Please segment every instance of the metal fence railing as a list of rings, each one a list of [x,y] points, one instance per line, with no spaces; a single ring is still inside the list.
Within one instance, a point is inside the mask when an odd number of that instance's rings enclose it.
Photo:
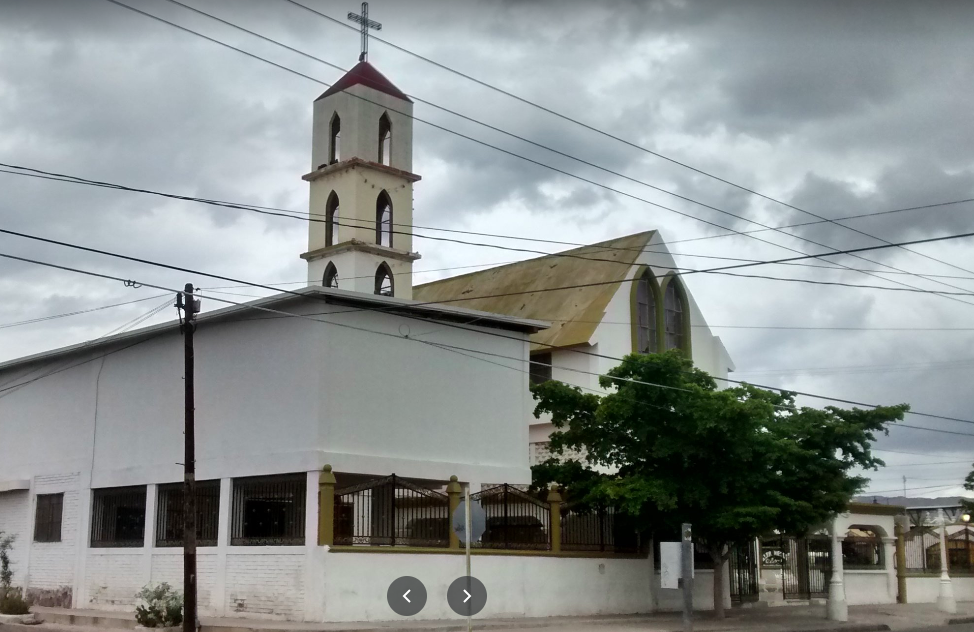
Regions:
[[[879,537],[860,537],[846,536],[841,544],[844,568],[852,570],[864,570],[885,568],[884,544]]]
[[[937,528],[928,526],[914,528],[904,536],[904,544],[907,572],[912,573],[937,574],[941,571],[941,540]],[[948,570],[952,573],[974,573],[974,536],[966,527],[961,531],[948,533],[946,538]]]
[[[445,494],[425,488],[395,475],[335,490],[335,544],[348,545],[446,547],[449,543],[449,497]]]
[[[633,553],[639,550],[638,534],[626,516],[620,514],[612,507],[584,507],[569,503],[561,506],[561,547],[563,551],[594,551],[628,553]]]
[[[295,546],[305,544],[306,474],[294,474],[233,479],[231,521],[231,546],[259,546],[276,545]]]
[[[485,515],[485,530],[479,539],[471,544],[478,549],[497,549],[631,554],[639,551],[640,543],[633,519],[610,507],[598,508],[547,500],[548,492],[534,493],[520,486],[502,484],[485,488],[471,496],[471,500],[481,506]],[[408,480],[392,475],[334,489],[334,524],[330,542],[336,545],[353,546],[426,547],[444,548],[459,546],[456,538],[451,539],[451,509],[461,501],[460,488],[454,480],[452,491],[445,493],[438,490],[448,485]],[[556,520],[560,530],[557,546],[553,546],[552,520]]]
[[[158,492],[155,538],[157,547],[178,547],[183,545],[183,526],[184,502],[183,483],[159,485]],[[219,531],[220,480],[209,480],[195,482],[197,545],[201,547],[216,546]]]
[[[114,547],[144,547],[144,537],[147,487],[141,486],[93,489],[92,506],[91,547],[95,548]]]
[[[486,514],[486,529],[481,539],[480,547],[487,548],[550,550],[550,545],[551,504],[513,486],[504,484],[485,489],[471,496],[471,501],[479,501]]]

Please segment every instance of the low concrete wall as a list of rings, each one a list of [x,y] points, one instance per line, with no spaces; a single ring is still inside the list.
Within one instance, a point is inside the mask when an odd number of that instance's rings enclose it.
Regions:
[[[848,605],[867,605],[896,603],[896,591],[895,576],[891,577],[887,569],[879,570],[844,570],[844,586]]]
[[[472,560],[472,574],[484,583],[488,592],[487,605],[478,617],[540,617],[562,615],[622,614],[651,612],[653,608],[651,585],[655,573],[648,559],[548,557],[512,555],[477,555]],[[413,576],[423,582],[429,595],[426,606],[416,619],[449,619],[460,618],[447,606],[446,591],[451,582],[465,574],[465,556],[448,554],[366,553],[330,551],[319,556],[323,583],[320,602],[312,605],[312,616],[327,621],[377,621],[407,619],[394,614],[387,604],[386,591],[391,582],[401,576]]]
[[[939,575],[926,575],[922,576],[907,576],[907,597],[909,603],[935,603],[939,594],[940,580]],[[968,576],[952,577],[951,581],[955,597],[958,602],[965,601],[974,601],[974,577]]]

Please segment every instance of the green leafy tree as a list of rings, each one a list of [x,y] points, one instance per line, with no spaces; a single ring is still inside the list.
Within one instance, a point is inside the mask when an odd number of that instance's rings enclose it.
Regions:
[[[974,469],[967,475],[963,486],[965,490],[974,491]],[[974,511],[974,500],[970,499],[966,499],[961,501],[964,508],[969,512]]]
[[[716,617],[723,617],[723,566],[733,545],[775,531],[801,535],[825,524],[863,488],[868,479],[851,474],[854,468],[874,469],[884,463],[871,455],[870,445],[889,422],[901,419],[908,405],[883,407],[872,410],[798,407],[792,394],[779,394],[748,385],[719,391],[712,377],[698,369],[678,350],[661,354],[631,355],[599,380],[602,387],[615,391],[601,397],[552,380],[534,387],[536,415],[549,414],[556,429],[549,440],[554,455],[575,451],[585,455],[585,461],[554,458],[534,468],[534,482],[538,487],[554,481],[566,487],[571,497],[586,502],[610,502],[649,526],[675,532],[684,521],[693,524],[694,539],[709,552],[714,568],[714,597]]]

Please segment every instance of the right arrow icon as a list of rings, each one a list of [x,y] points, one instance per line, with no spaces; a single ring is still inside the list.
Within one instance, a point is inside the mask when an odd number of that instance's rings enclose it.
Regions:
[[[472,596],[468,591],[464,589],[463,591],[466,596],[466,597],[463,602],[464,603],[466,603],[470,600]]]

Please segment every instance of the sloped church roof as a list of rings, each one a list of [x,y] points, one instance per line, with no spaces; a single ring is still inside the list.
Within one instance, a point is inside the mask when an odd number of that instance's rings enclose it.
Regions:
[[[536,347],[544,345],[569,346],[588,343],[604,315],[608,303],[619,289],[639,255],[652,239],[656,231],[647,231],[550,255],[449,278],[413,287],[413,299],[425,302],[443,302],[481,311],[552,322],[551,328],[534,333],[531,338]],[[542,291],[567,286],[585,286],[557,291]]]
[[[362,61],[352,68],[315,100],[322,99],[331,95],[345,90],[357,84],[361,84],[405,101],[412,102],[407,95],[400,90],[386,77],[367,61]]]

